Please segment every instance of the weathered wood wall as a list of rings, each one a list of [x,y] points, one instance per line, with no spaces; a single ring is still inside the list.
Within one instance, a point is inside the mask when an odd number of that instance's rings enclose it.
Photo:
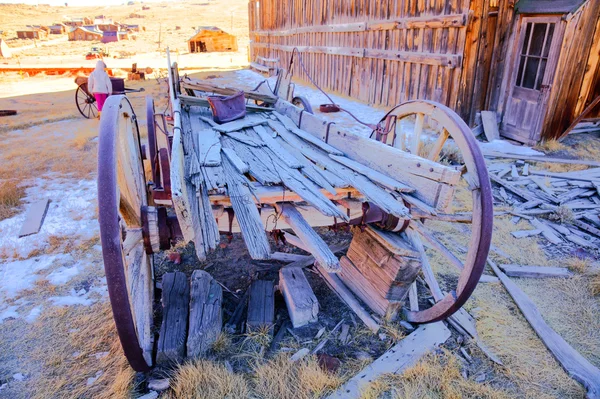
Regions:
[[[471,126],[476,125],[476,114],[482,110],[496,111],[502,117],[512,65],[511,52],[514,28],[520,16],[514,11],[515,0],[249,0],[249,13],[251,61],[261,57],[279,60],[279,67],[287,67],[293,49],[298,47],[310,75],[323,89],[343,94],[368,103],[388,107],[413,99],[428,99],[441,102],[456,110]],[[542,130],[543,140],[557,136],[600,91],[600,0],[590,0],[574,14],[564,17],[565,31],[555,82],[552,88]],[[296,62],[295,76],[306,81],[306,77]],[[592,116],[600,116],[599,110]]]
[[[463,116],[469,116],[473,94],[473,86],[465,83],[476,76],[472,69],[479,50],[481,19],[485,6],[483,0],[382,0],[249,0],[251,57],[279,58],[282,67],[288,62],[293,49],[298,46],[310,75],[323,89],[338,92],[372,104],[389,106],[414,99],[432,99],[459,109]],[[297,65],[295,71],[296,76],[307,79]]]

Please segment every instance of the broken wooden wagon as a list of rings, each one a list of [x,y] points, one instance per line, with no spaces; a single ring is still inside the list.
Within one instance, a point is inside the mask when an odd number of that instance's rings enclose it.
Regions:
[[[432,101],[411,101],[395,107],[377,124],[372,138],[364,137],[347,128],[328,122],[278,97],[272,106],[247,106],[245,117],[221,124],[215,122],[204,91],[182,89],[176,68],[170,68],[169,81],[172,124],[169,128],[164,116],[155,114],[152,99],[147,100],[148,146],[142,145],[136,116],[126,96],[111,96],[106,103],[100,125],[98,185],[100,230],[109,294],[117,329],[126,356],[134,370],[148,370],[155,362],[153,254],[171,247],[176,240],[193,241],[200,260],[219,245],[222,231],[228,234],[240,232],[253,259],[270,259],[273,251],[267,235],[310,252],[322,277],[370,328],[377,329],[376,317],[394,317],[401,309],[409,322],[426,323],[445,319],[461,308],[475,288],[483,271],[491,240],[493,215],[491,189],[484,160],[471,130],[451,109]],[[457,255],[433,233],[438,223],[461,223],[470,240],[462,255]],[[345,256],[338,258],[313,228],[321,226],[349,229],[355,234]],[[306,282],[301,267],[291,271],[283,268],[281,284],[290,313],[294,313],[294,291],[289,287]],[[439,255],[458,270],[458,275],[437,281],[429,259]],[[453,212],[453,198],[462,190],[471,201],[472,212]],[[146,176],[143,159],[151,164],[151,176]]]

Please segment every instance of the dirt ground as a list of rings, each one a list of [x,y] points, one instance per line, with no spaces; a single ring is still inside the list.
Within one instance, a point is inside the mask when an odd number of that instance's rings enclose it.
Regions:
[[[0,74],[0,109],[16,109],[19,115],[0,118],[0,398],[128,398],[146,395],[148,379],[170,377],[172,387],[160,397],[187,398],[315,398],[324,396],[409,333],[396,323],[385,325],[380,334],[372,334],[310,268],[305,272],[321,306],[318,323],[288,333],[277,348],[271,348],[268,334],[223,334],[204,361],[189,362],[172,369],[158,369],[147,375],[136,374],[128,367],[120,348],[108,304],[97,221],[96,176],[98,120],[84,120],[75,108],[73,75],[27,77],[17,73]],[[481,283],[465,307],[475,317],[477,329],[484,344],[503,361],[503,367],[492,362],[471,342],[464,342],[454,329],[451,340],[402,375],[386,376],[370,385],[363,398],[493,398],[516,397],[539,398],[584,398],[584,388],[567,376],[530,327],[500,283]],[[163,54],[155,52],[158,31],[163,32],[162,43],[180,51],[183,63],[185,41],[193,32],[192,25],[217,25],[229,31],[233,9],[233,33],[238,36],[240,52],[190,59],[190,66],[213,69],[200,75],[218,82],[253,87],[261,77],[248,71],[223,71],[247,63],[247,2],[219,0],[205,2],[150,3],[149,11],[141,11],[141,5],[89,8],[0,5],[0,24],[9,35],[26,21],[49,23],[66,14],[74,16],[108,14],[121,22],[139,23],[147,28],[136,41],[111,44],[111,51],[136,52],[134,58],[116,61],[142,60],[166,66]],[[597,285],[598,253],[587,251],[584,256],[574,245],[557,249],[540,237],[516,239],[510,233],[515,230],[532,228],[526,220],[514,225],[509,214],[496,216],[491,257],[495,262],[570,267],[575,275],[567,279],[513,279],[537,305],[545,320],[589,361],[600,368],[600,289]],[[228,321],[252,279],[277,279],[278,262],[251,261],[239,236],[233,238],[203,262],[196,260],[192,244],[173,249],[182,255],[182,265],[176,265],[163,254],[154,257],[157,277],[170,270],[206,270],[224,285],[224,322]],[[90,42],[24,49],[18,63],[81,62]],[[551,155],[597,160],[600,154],[598,135],[576,135],[561,143],[547,143],[540,149]],[[166,107],[166,88],[164,80],[154,78],[139,82],[127,82],[127,87],[144,88],[146,92],[129,94],[145,137],[145,96],[152,95],[160,112]],[[16,236],[29,205],[45,197],[52,201],[41,233],[18,240]],[[469,227],[439,223],[430,225],[437,237],[462,259],[468,244]],[[302,347],[313,349],[324,336],[330,338],[321,352],[340,360],[341,366],[334,371],[323,370],[316,355],[291,364],[288,357]],[[384,112],[346,98],[336,99],[370,120],[378,120]],[[432,267],[442,282],[456,281],[456,272],[440,258],[432,258]],[[276,332],[290,319],[281,296],[276,297]],[[349,234],[321,229],[328,244],[349,242]],[[307,96],[315,109],[323,99],[314,89],[299,85],[296,90]],[[349,340],[344,343],[339,340],[339,330],[333,331],[340,322],[349,326]],[[458,195],[454,209],[470,209],[468,198]],[[561,172],[567,167],[540,163],[533,167]],[[349,126],[349,118],[336,114],[326,116]],[[146,14],[145,19],[125,19],[132,11]],[[496,211],[507,209],[507,203],[496,201]],[[300,252],[287,247],[278,247],[282,251]],[[192,9],[198,18],[188,18]]]

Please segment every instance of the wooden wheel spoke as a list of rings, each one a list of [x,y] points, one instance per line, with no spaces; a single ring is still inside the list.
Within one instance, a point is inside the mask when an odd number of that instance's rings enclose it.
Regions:
[[[459,259],[443,244],[433,235],[433,232],[426,227],[420,222],[414,221],[412,225],[432,248],[436,249],[439,252],[454,266],[460,271],[462,271],[464,267],[463,262]]]
[[[426,158],[433,161],[437,161],[445,143],[449,137],[449,134],[446,128],[442,128],[442,129],[432,148]]]
[[[417,251],[420,255],[422,266],[422,272],[426,282],[436,302],[442,300],[444,296],[435,276],[430,264],[419,234],[414,230],[409,228],[406,231],[407,236]]]
[[[419,151],[421,146],[421,136],[423,129],[424,125],[424,121],[425,115],[422,113],[417,113],[416,117],[415,126],[411,139],[410,152],[415,155],[419,155]]]

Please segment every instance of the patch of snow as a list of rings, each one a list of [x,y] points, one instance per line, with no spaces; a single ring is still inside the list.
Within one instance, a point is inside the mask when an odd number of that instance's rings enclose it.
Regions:
[[[51,284],[56,285],[64,285],[74,277],[80,273],[80,266],[77,264],[71,267],[60,267],[52,272],[47,277]]]
[[[0,324],[4,322],[4,320],[13,318],[15,319],[20,317],[20,315],[15,311],[20,307],[18,306],[11,306],[3,310],[0,314]]]
[[[18,233],[25,219],[27,205],[25,205],[23,212],[0,222],[0,249],[11,256],[15,254],[16,258],[26,258],[33,250],[43,250],[48,244],[48,237],[54,235],[76,237],[82,240],[90,239],[98,235],[99,228],[96,216],[97,193],[96,182],[92,180],[78,180],[54,177],[50,179],[37,178],[25,183],[31,185],[26,191],[26,196],[23,200],[28,204],[47,198],[51,200],[45,220],[39,233],[25,237],[19,238]],[[75,214],[78,220],[73,219]]]
[[[98,371],[95,375],[94,377],[91,377],[87,379],[87,386],[89,386],[93,385],[98,378],[103,374],[103,371]]]
[[[36,273],[53,265],[58,264],[62,264],[72,260],[71,255],[62,255],[44,255],[22,260],[13,261],[0,264],[0,302],[2,302],[7,298],[12,298],[16,296],[19,291],[31,288],[36,281],[41,277]]]
[[[109,355],[109,352],[107,351],[105,352],[100,352],[90,355],[90,357],[94,357],[99,360],[100,359],[104,358]]]
[[[41,313],[43,307],[41,306],[43,305],[39,305],[35,307],[34,307],[25,318],[25,320],[27,323],[31,323],[35,322]]]
[[[21,373],[17,373],[13,375],[13,379],[17,381],[24,381],[26,378],[26,376]]]
[[[526,146],[521,146],[515,145],[505,140],[501,140],[497,139],[487,143],[479,142],[480,148],[484,151],[492,151],[504,153],[508,154],[521,155],[533,155],[531,156],[539,155],[544,156],[545,154],[541,152]]]
[[[54,296],[47,299],[52,302],[55,306],[71,306],[75,305],[90,306],[96,301],[90,298],[84,291],[84,295],[80,295],[73,290],[71,290],[71,295],[63,296]]]

